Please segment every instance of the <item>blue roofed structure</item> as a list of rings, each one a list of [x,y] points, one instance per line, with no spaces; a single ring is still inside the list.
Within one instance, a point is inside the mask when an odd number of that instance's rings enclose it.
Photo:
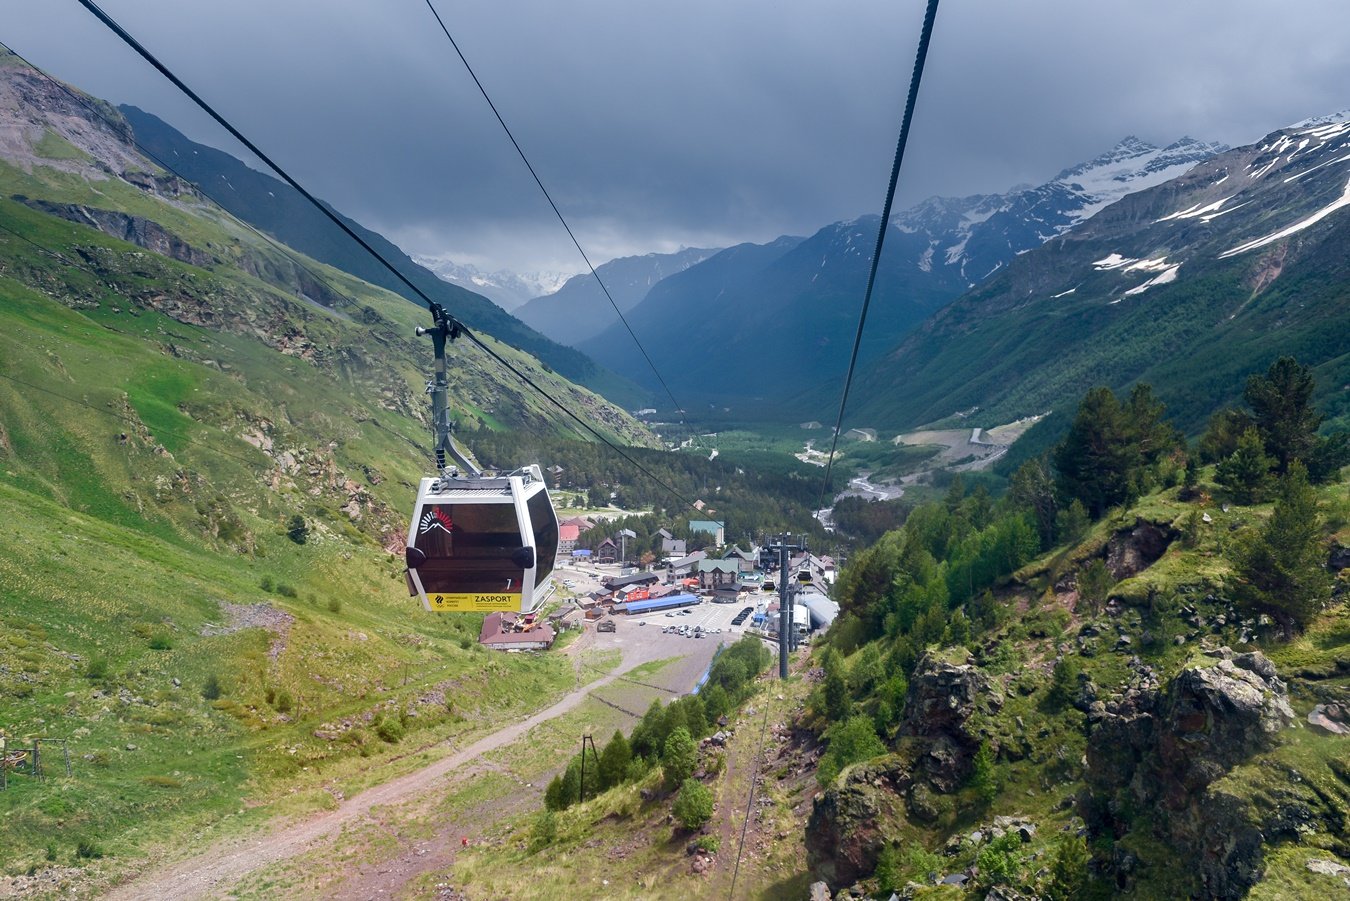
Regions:
[[[700,601],[699,596],[685,593],[658,598],[629,602],[623,606],[625,612],[630,615],[697,605]],[[615,609],[618,613],[618,604]]]

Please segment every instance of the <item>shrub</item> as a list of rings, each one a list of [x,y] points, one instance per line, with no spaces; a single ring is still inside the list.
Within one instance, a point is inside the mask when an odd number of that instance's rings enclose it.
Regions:
[[[76,848],[76,857],[80,859],[98,859],[105,856],[105,852],[102,847],[92,840],[86,839],[82,839],[78,841]]]
[[[702,851],[711,854],[716,854],[720,848],[720,837],[716,835],[705,835],[699,837],[695,843],[695,847]]]
[[[672,809],[677,820],[688,830],[698,829],[708,822],[713,812],[713,797],[711,791],[696,779],[688,778],[683,782]]]
[[[290,539],[297,544],[306,544],[308,537],[308,526],[301,514],[296,514],[291,517],[287,529],[287,534]]]
[[[335,614],[340,614],[342,609],[342,603],[340,599],[335,598],[331,598],[328,602],[327,606],[329,611]]]
[[[825,734],[830,746],[819,764],[817,772],[818,781],[823,786],[828,786],[843,769],[853,763],[884,754],[886,749],[876,733],[873,722],[867,716],[857,715],[830,728]]]
[[[271,593],[274,590],[275,584],[272,578],[268,575],[264,575],[259,582],[261,590]]]
[[[220,699],[223,693],[221,684],[218,675],[212,674],[208,676],[203,684],[202,693],[203,698],[208,701],[214,701]]]
[[[297,590],[292,586],[286,583],[278,583],[276,587],[276,591],[279,595],[290,598],[296,598],[298,594]]]
[[[553,809],[547,809],[537,814],[532,824],[529,843],[530,852],[535,853],[550,846],[557,840],[557,819]]]
[[[86,665],[85,674],[86,678],[96,681],[106,679],[108,675],[109,666],[106,658],[100,655],[91,658]]]
[[[977,858],[978,878],[980,886],[987,888],[995,885],[1015,883],[1021,866],[1021,861],[1018,852],[1021,846],[1021,839],[1017,831],[1011,831],[995,839],[979,851]]]
[[[381,740],[391,744],[396,744],[404,737],[405,731],[403,724],[397,717],[386,717],[381,718],[375,727],[375,732]]]

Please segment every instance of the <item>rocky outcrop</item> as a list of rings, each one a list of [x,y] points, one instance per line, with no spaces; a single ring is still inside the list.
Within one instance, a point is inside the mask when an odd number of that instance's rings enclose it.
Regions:
[[[195,248],[157,223],[144,217],[75,204],[62,204],[15,195],[13,199],[41,212],[97,229],[108,235],[190,265],[204,267],[214,262],[211,256]]]
[[[858,765],[846,770],[837,784],[815,798],[805,832],[808,863],[811,873],[834,888],[851,885],[874,872],[877,858],[889,834],[893,836],[905,818],[903,798],[913,779],[900,759],[890,759]]]
[[[1274,745],[1276,736],[1295,721],[1285,685],[1269,660],[1259,653],[1236,654],[1222,647],[1209,660],[1186,668],[1161,691],[1132,691],[1129,697],[1093,705],[1089,715],[1087,792],[1081,807],[1093,833],[1121,835],[1141,811],[1154,811],[1154,830],[1195,859],[1203,897],[1240,898],[1261,877],[1263,845],[1273,835],[1300,829],[1316,814],[1299,802],[1250,804],[1232,785],[1216,785],[1234,769]]]
[[[972,718],[978,712],[994,712],[1002,706],[1003,698],[983,670],[968,662],[955,663],[950,651],[937,652],[929,651],[918,661],[911,681],[900,735],[920,740],[906,743],[915,750],[916,775],[925,779],[936,792],[949,793],[961,786],[969,776],[974,755],[979,748],[980,737],[972,726]]]
[[[1169,546],[1178,536],[1172,529],[1140,518],[1133,527],[1115,532],[1108,541],[1105,550],[1105,562],[1114,579],[1118,581],[1137,575],[1163,556]]]

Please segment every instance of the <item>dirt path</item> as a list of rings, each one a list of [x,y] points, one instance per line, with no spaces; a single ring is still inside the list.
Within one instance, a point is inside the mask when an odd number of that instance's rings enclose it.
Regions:
[[[567,694],[555,704],[519,722],[496,731],[425,768],[397,778],[342,801],[336,809],[297,823],[281,827],[265,835],[227,840],[194,857],[125,884],[106,896],[114,901],[137,901],[148,897],[161,901],[183,901],[227,894],[231,885],[254,871],[299,854],[313,846],[338,834],[342,828],[368,817],[375,807],[395,804],[432,790],[436,783],[455,774],[487,753],[510,744],[539,724],[563,714],[578,706],[591,692],[619,679],[621,672],[615,671]]]

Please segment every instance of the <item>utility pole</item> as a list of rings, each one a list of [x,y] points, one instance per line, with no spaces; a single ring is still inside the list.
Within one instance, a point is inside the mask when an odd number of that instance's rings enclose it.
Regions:
[[[585,800],[586,750],[589,743],[592,754],[596,761],[597,769],[597,774],[599,759],[594,744],[593,740],[590,734],[584,734],[582,738],[581,751],[580,777],[579,782],[579,803]]]

